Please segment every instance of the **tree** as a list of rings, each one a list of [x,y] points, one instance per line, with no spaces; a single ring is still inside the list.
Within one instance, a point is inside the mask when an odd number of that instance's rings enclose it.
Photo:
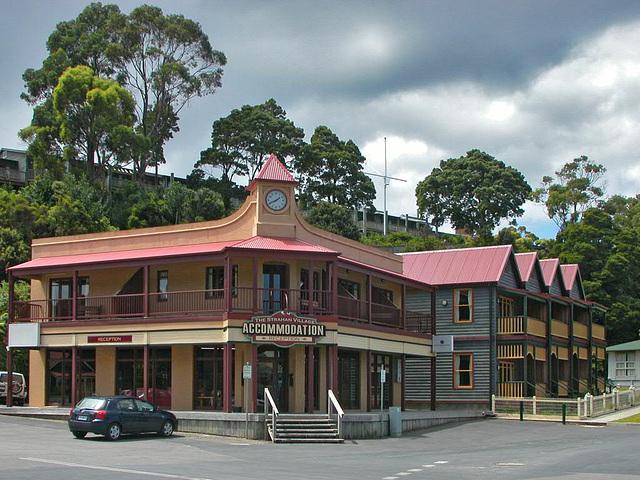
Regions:
[[[417,203],[419,214],[429,216],[436,228],[440,226],[448,219],[456,229],[465,229],[470,233],[487,238],[491,237],[492,231],[503,219],[515,219],[524,213],[522,206],[530,196],[532,190],[520,172],[480,150],[470,150],[465,156],[440,162],[440,167],[435,169],[422,181],[417,184],[416,191]]]
[[[376,195],[375,186],[369,177],[364,174],[363,167],[365,160],[360,151],[353,141],[341,141],[327,126],[319,126],[315,130],[310,142],[303,150],[304,152],[296,163],[296,169],[301,177],[300,197],[312,205],[320,201],[324,201],[336,204],[352,209],[360,209],[366,207],[372,207]]]
[[[213,49],[208,38],[199,24],[180,15],[165,15],[159,7],[143,5],[130,12],[122,32],[122,40],[116,56],[119,77],[126,83],[136,100],[138,122],[136,126],[140,148],[135,152],[133,166],[140,179],[148,167],[164,163],[163,145],[178,131],[178,114],[187,103],[195,97],[213,94],[221,85],[222,68],[226,63],[226,56],[221,52]]]
[[[348,209],[335,204],[324,202],[320,202],[310,209],[306,219],[310,224],[327,231],[355,240],[360,239],[360,233],[356,225],[352,219],[352,212]]]
[[[287,118],[285,110],[277,104],[273,98],[260,105],[245,105],[239,109],[233,110],[229,115],[214,122],[212,126],[212,147],[201,152],[201,159],[195,166],[201,169],[212,168],[220,171],[222,180],[233,181],[236,176],[248,177],[249,182],[253,179],[271,154],[275,154],[284,164],[290,164],[293,158],[298,156],[304,144],[304,131]]]
[[[117,6],[92,3],[75,19],[58,24],[48,39],[47,46],[49,54],[39,70],[29,69],[23,75],[26,91],[21,97],[34,106],[34,116],[30,127],[21,131],[21,136],[30,142],[29,150],[37,164],[43,164],[60,155],[62,148],[58,145],[60,125],[55,124],[51,99],[60,75],[68,68],[82,65],[90,67],[96,76],[113,79],[128,89],[136,102],[134,136],[127,138],[128,154],[132,159],[137,178],[141,180],[148,167],[164,163],[163,147],[178,129],[178,113],[193,97],[213,94],[221,84],[222,68],[226,63],[225,55],[213,49],[208,38],[199,24],[180,15],[164,15],[161,9],[147,5],[136,8],[130,15],[123,15]]]
[[[82,159],[87,162],[88,176],[93,177],[95,163],[99,166],[100,178],[103,182],[106,168],[116,163],[125,163],[129,160],[125,155],[128,150],[126,145],[133,135],[133,117],[134,101],[128,91],[119,85],[116,81],[95,76],[90,68],[85,66],[69,67],[62,75],[53,92],[53,108],[60,126],[60,137],[65,143],[65,157],[69,159]]]
[[[0,365],[4,367],[6,364],[6,350],[5,348],[7,340],[8,302],[8,281],[0,281]],[[22,349],[17,349],[13,351],[12,366],[13,371],[21,373],[28,377],[29,372],[28,365],[28,350]],[[30,284],[23,281],[17,281],[14,285],[14,297],[16,301],[28,301],[30,298]]]
[[[584,211],[598,204],[604,194],[604,186],[598,184],[606,171],[606,168],[589,160],[587,156],[581,156],[566,164],[556,173],[557,181],[551,176],[545,176],[542,180],[542,187],[536,190],[533,195],[535,200],[540,203],[544,203],[548,216],[562,229],[569,223],[574,223],[579,221]]]

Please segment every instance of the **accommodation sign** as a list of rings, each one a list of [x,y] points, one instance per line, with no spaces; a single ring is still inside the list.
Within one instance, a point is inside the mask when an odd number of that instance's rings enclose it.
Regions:
[[[132,343],[132,335],[101,335],[99,336],[88,336],[88,343]]]
[[[325,326],[317,321],[317,319],[306,317],[300,317],[288,311],[280,311],[268,316],[254,316],[248,321],[243,324],[242,333],[251,337],[252,343],[263,344],[273,344],[282,347],[288,347],[299,344],[313,344],[317,343],[318,338],[325,336]]]

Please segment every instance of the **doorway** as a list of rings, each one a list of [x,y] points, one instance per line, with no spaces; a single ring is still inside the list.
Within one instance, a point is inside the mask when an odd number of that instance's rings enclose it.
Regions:
[[[286,275],[286,266],[282,265],[264,264],[263,269],[263,313],[274,313],[288,308],[288,304],[286,295],[283,290],[287,288]]]
[[[263,401],[264,389],[268,388],[279,410],[282,412],[288,411],[288,388],[289,384],[288,361],[288,350],[272,346],[258,346],[258,360],[257,397],[259,406],[263,406]]]

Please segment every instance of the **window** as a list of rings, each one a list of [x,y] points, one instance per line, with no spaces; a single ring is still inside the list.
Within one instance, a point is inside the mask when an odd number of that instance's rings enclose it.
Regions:
[[[355,299],[360,299],[360,285],[359,283],[343,279],[338,279],[338,292],[339,296],[348,297]]]
[[[209,299],[218,298],[224,298],[224,266],[217,266],[215,267],[206,267],[206,291],[205,298]]]
[[[473,290],[469,289],[458,289],[454,291],[454,323],[468,323],[473,322]]]
[[[456,389],[469,389],[473,388],[473,354],[467,353],[453,354],[453,361],[454,383],[453,387]]]
[[[205,290],[207,290],[205,296],[207,299],[220,298],[224,298],[224,266],[206,267]],[[232,288],[232,297],[237,298],[238,293],[237,289],[238,283],[238,265],[233,265],[232,268],[231,278]]]
[[[615,372],[616,378],[621,377],[635,377],[635,354],[631,352],[618,352],[616,355],[616,370]]]
[[[158,296],[158,301],[167,301],[169,296],[165,294],[168,292],[168,288],[169,278],[168,271],[163,270],[157,272],[157,292],[163,294]]]
[[[393,291],[380,288],[376,287],[372,287],[372,302],[376,304],[390,306],[395,306],[393,302]]]

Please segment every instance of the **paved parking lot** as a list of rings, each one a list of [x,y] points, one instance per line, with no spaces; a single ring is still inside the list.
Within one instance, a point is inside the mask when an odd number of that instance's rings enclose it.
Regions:
[[[599,427],[496,420],[485,420],[411,433],[401,438],[348,442],[343,445],[279,445],[228,438],[182,434],[166,439],[145,435],[109,442],[100,437],[88,437],[83,440],[74,439],[63,422],[0,416],[0,479],[111,479],[169,478],[176,479],[368,479],[383,480],[406,479],[555,479],[637,479],[639,475],[640,427],[632,426]]]

